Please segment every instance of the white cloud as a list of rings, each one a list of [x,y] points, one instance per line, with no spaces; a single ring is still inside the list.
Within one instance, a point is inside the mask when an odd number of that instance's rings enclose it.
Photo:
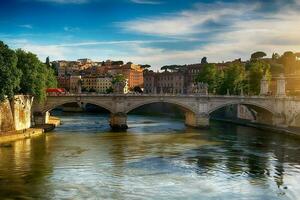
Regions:
[[[32,25],[28,24],[22,24],[24,25],[19,25],[19,27],[23,28],[32,29],[34,27]]]
[[[90,2],[90,0],[37,0],[35,1],[46,2],[56,3],[65,4],[82,4]]]
[[[142,61],[159,66],[166,64],[179,64],[199,62],[202,56],[207,56],[210,61],[217,62],[235,59],[237,58],[248,59],[251,53],[255,51],[262,50],[269,54],[275,52],[282,53],[289,50],[294,51],[300,51],[300,28],[299,24],[300,20],[300,15],[298,10],[289,6],[283,7],[277,12],[267,13],[257,13],[256,8],[259,8],[259,4],[247,6],[241,5],[226,4],[218,3],[218,7],[214,4],[206,5],[202,4],[198,4],[196,9],[185,11],[162,17],[155,17],[130,21],[122,24],[122,27],[131,32],[155,36],[171,37],[175,36],[179,36],[183,38],[196,37],[194,33],[202,33],[204,28],[209,33],[212,29],[208,26],[203,27],[207,21],[212,21],[227,24],[224,28],[220,29],[217,33],[212,32],[207,37],[208,44],[204,45],[198,42],[199,46],[190,50],[171,50],[167,51],[161,48],[153,48],[149,47],[144,49],[136,47],[137,51],[130,58],[131,60]]]
[[[153,5],[162,4],[162,2],[161,1],[147,0],[129,0],[132,2],[138,4],[152,4]]]
[[[67,26],[63,28],[65,30],[63,31],[70,32],[75,32],[80,30],[80,28],[78,27],[69,27]]]
[[[189,35],[197,33],[205,32],[208,30],[203,26],[208,22],[213,21],[215,22],[222,21],[225,19],[233,19],[238,18],[244,14],[248,12],[252,11],[260,5],[258,4],[245,5],[243,4],[215,3],[217,4],[197,4],[194,9],[190,10],[186,10],[179,13],[167,14],[169,15],[141,19],[120,23],[118,24],[125,30],[131,32],[153,35],[164,36],[178,36]]]

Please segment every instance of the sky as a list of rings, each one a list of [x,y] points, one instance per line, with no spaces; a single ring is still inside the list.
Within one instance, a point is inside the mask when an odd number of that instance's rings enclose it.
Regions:
[[[138,64],[151,64],[154,70],[164,65],[199,63],[202,57],[206,56],[209,62],[221,62],[241,58],[246,61],[254,51],[265,51],[270,57],[273,52],[282,53],[290,50],[296,52],[300,52],[300,0],[178,0],[0,0],[0,39],[14,49],[20,48],[35,53],[43,61],[48,55],[53,60],[76,60],[80,58],[90,58],[96,61],[109,60],[121,60]]]

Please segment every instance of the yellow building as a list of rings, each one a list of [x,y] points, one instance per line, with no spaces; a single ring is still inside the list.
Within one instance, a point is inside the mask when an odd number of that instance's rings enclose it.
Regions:
[[[111,84],[112,79],[111,77],[107,77],[103,76],[104,77],[98,76],[87,76],[82,78],[82,90],[85,91],[94,91],[98,93],[106,93],[106,90],[112,86],[112,82]]]

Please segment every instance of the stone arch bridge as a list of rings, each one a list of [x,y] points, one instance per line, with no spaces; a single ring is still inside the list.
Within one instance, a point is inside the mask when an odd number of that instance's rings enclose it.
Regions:
[[[296,116],[300,115],[300,98],[292,97],[251,96],[232,96],[202,95],[168,95],[164,94],[160,95],[149,95],[145,94],[141,95],[125,94],[68,94],[64,95],[48,96],[44,103],[40,103],[34,102],[33,108],[33,112],[35,124],[43,124],[47,123],[49,112],[50,111],[55,108],[66,103],[71,103],[75,102],[79,104],[93,104],[106,109],[111,113],[109,122],[112,128],[127,128],[127,113],[138,107],[152,103],[163,102],[173,104],[179,106],[185,113],[185,123],[190,126],[197,127],[205,127],[209,126],[209,119],[211,113],[223,107],[230,105],[244,105],[254,110],[256,110],[259,116],[256,122],[279,126],[292,126],[295,122]]]

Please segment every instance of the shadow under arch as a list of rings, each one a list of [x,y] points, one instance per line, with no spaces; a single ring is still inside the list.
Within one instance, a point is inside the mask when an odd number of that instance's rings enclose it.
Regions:
[[[222,112],[227,112],[228,116],[226,117],[231,118],[240,119],[266,124],[272,124],[272,119],[275,114],[275,113],[272,109],[259,104],[244,102],[238,102],[234,103],[228,103],[220,105],[212,109],[208,112],[210,118],[215,117],[221,117],[217,115],[221,113]],[[249,116],[245,118],[241,118],[241,114],[243,116]],[[240,106],[245,106],[243,107],[238,107]],[[231,110],[229,109],[227,108],[231,108]],[[240,113],[240,115],[237,114]],[[227,116],[222,116],[225,117]]]
[[[147,101],[149,102],[145,102],[137,104],[127,109],[127,115],[130,116],[131,114],[135,114],[147,116],[160,116],[165,118],[165,120],[171,119],[175,119],[184,124],[191,127],[196,127],[195,120],[196,115],[192,108],[189,108],[188,106],[168,101],[162,101],[164,102],[156,101]]]
[[[85,101],[81,102],[73,101],[62,101],[64,102],[53,103],[55,104],[46,105],[42,112],[45,113],[46,113],[54,109],[64,105],[66,104],[70,104],[75,103],[79,105],[85,104],[86,105],[88,104],[96,106],[102,108],[110,113],[112,113],[111,107],[110,109],[107,105],[103,104],[101,104],[101,102]]]
[[[165,101],[159,101],[155,100],[153,101],[147,101],[136,104],[133,105],[126,109],[126,114],[128,114],[140,108],[150,105],[160,104],[171,105],[178,108],[183,112],[190,112],[194,114],[195,114],[195,112],[192,107],[189,106],[182,103],[170,101],[163,100]]]

